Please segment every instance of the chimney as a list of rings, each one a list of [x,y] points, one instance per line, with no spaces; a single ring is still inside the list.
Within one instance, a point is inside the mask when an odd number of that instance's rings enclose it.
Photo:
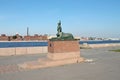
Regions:
[[[27,36],[29,36],[29,27],[27,27]]]

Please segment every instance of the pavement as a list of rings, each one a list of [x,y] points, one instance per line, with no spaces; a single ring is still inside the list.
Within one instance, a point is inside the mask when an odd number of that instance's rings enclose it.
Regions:
[[[39,69],[29,70],[25,70],[18,67],[17,64],[29,61],[37,60],[46,56],[46,54],[40,54],[30,55],[12,56],[0,57],[0,80],[120,80],[120,52],[113,52],[108,50],[119,49],[120,49],[120,47],[106,47],[108,48],[103,48],[85,49],[81,49],[81,56],[87,59],[86,62],[82,63],[73,64],[58,66],[59,67],[54,67]]]

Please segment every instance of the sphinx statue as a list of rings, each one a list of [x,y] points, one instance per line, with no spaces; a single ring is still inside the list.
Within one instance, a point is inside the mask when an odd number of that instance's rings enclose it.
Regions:
[[[58,37],[55,38],[50,39],[52,40],[74,40],[74,38],[72,34],[70,33],[66,33],[62,32],[61,21],[59,21],[58,24],[57,28],[57,32],[56,36]]]

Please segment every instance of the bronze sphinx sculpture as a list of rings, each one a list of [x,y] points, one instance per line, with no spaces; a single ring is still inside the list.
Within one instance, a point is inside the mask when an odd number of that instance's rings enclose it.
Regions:
[[[52,40],[74,40],[74,38],[72,34],[70,33],[66,33],[62,32],[61,21],[59,21],[57,28],[57,35],[56,33],[57,37],[55,38],[50,39]]]

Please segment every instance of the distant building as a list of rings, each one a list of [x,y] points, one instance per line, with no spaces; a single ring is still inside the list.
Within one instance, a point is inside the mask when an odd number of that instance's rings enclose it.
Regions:
[[[7,34],[1,34],[0,39],[0,41],[8,41],[8,36],[5,35]]]
[[[106,38],[103,40],[120,40],[119,38]]]
[[[80,40],[80,37],[78,36],[73,37],[78,40]]]
[[[53,35],[55,36],[48,36],[48,39],[55,38],[57,36]]]
[[[42,35],[34,34],[34,36],[24,36],[24,40],[27,41],[33,40],[31,41],[39,40],[37,41],[42,40],[48,40],[48,39],[47,35]]]
[[[29,27],[27,27],[27,36],[29,36]]]
[[[17,35],[9,36],[9,41],[22,41],[23,40],[22,36],[19,35],[19,34],[15,34]]]
[[[85,41],[90,40],[86,37],[80,37],[80,39],[81,41]]]

